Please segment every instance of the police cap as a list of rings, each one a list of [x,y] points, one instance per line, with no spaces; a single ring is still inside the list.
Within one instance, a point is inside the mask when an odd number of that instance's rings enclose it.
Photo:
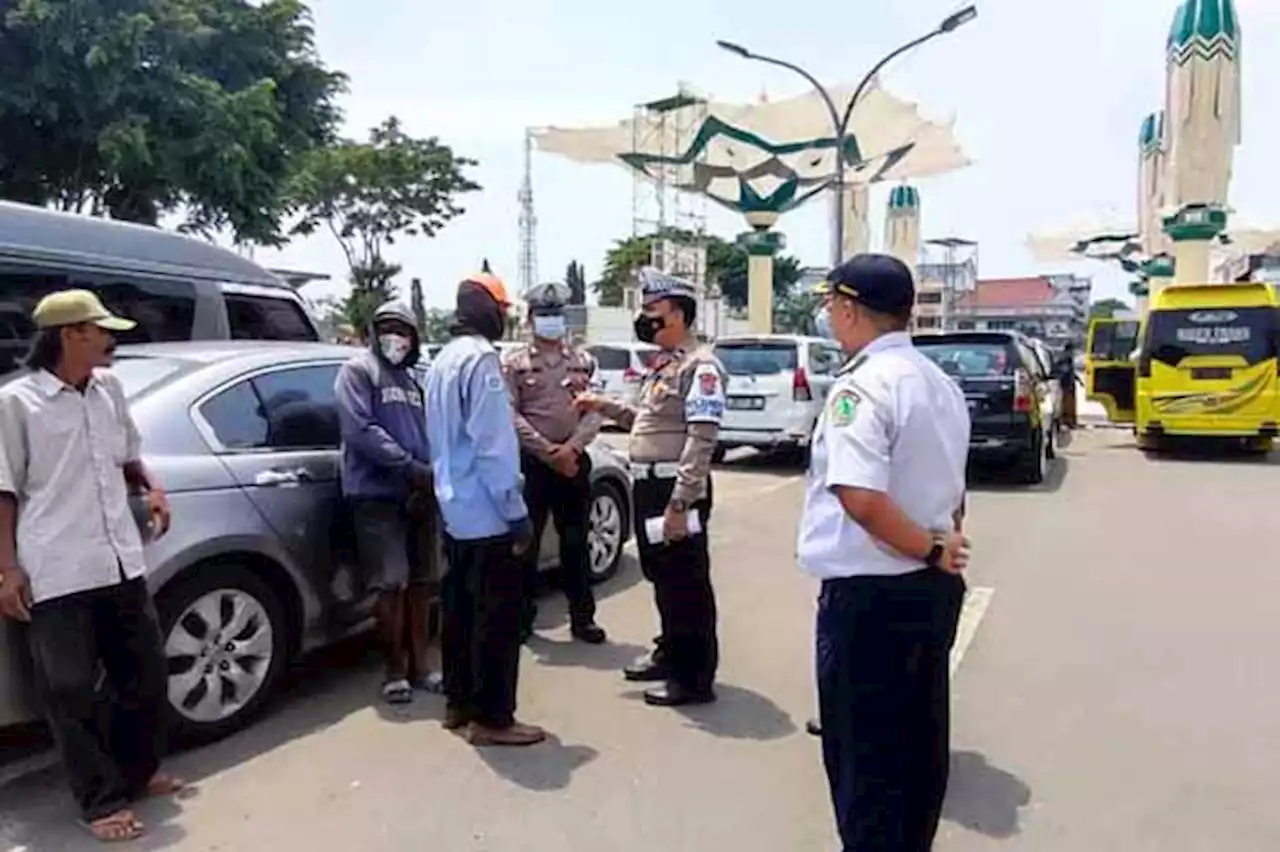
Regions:
[[[558,312],[562,310],[569,300],[570,294],[567,286],[556,282],[549,282],[533,286],[526,292],[525,299],[531,311]]]
[[[835,294],[842,295],[854,300],[873,312],[898,317],[909,315],[916,299],[911,270],[900,260],[890,255],[873,253],[861,253],[846,261],[831,271],[825,280],[816,285],[814,291],[820,295]]]
[[[691,282],[663,273],[652,267],[643,267],[638,273],[642,304],[646,306],[663,299],[680,297],[697,300],[697,290]]]

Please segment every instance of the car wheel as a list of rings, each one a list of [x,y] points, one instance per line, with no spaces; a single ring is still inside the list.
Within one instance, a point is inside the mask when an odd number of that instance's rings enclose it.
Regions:
[[[1048,470],[1048,457],[1045,445],[1044,432],[1039,432],[1032,438],[1032,446],[1021,458],[1019,464],[1019,478],[1024,484],[1033,485],[1041,484],[1045,480]]]
[[[590,578],[593,583],[600,583],[614,576],[618,570],[624,545],[627,539],[629,526],[626,514],[626,503],[617,486],[604,480],[593,484],[588,515],[588,554]]]
[[[208,566],[189,579],[162,591],[157,599],[168,672],[167,696],[171,729],[178,740],[199,743],[213,741],[247,725],[270,696],[284,671],[290,646],[289,629],[283,606],[269,585],[249,571],[239,566]]]

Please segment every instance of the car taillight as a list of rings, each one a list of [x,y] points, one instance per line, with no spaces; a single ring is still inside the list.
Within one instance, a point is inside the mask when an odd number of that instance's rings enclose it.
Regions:
[[[803,368],[796,368],[793,374],[793,401],[806,402],[812,401],[812,394],[806,373]]]
[[[628,384],[634,384],[642,381],[642,374],[638,371],[631,367],[627,367],[623,374],[623,381]]]
[[[1015,385],[1014,412],[1030,412],[1032,405],[1032,384],[1030,375],[1024,369],[1018,369],[1015,373]]]

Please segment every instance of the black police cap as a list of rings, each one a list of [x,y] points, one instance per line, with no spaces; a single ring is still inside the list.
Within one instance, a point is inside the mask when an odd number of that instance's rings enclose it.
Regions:
[[[838,294],[853,299],[872,311],[891,316],[901,316],[909,313],[914,305],[915,291],[911,270],[900,260],[892,255],[871,253],[859,254],[839,265],[828,274],[827,279],[816,286],[814,291],[820,294]]]

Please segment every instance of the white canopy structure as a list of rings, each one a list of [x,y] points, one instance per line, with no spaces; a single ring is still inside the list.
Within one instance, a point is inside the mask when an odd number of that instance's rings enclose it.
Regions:
[[[702,193],[734,211],[781,213],[798,205],[828,186],[836,171],[835,127],[823,101],[816,93],[768,103],[740,105],[708,101],[683,94],[613,126],[585,128],[543,128],[532,132],[537,149],[583,163],[611,163],[629,168],[681,190]],[[953,133],[954,119],[940,123],[922,117],[916,104],[899,99],[873,83],[854,110],[844,145],[849,169],[845,179],[850,186],[941,174],[970,164]],[[844,86],[830,92],[838,105],[846,102],[853,92]]]

